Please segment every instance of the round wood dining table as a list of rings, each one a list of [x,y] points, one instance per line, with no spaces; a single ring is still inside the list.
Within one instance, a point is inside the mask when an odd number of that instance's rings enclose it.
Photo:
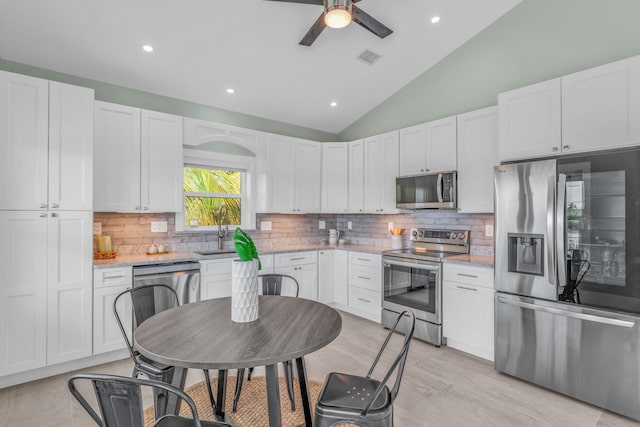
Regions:
[[[297,369],[306,426],[312,426],[311,410],[304,356],[325,346],[334,340],[341,332],[342,320],[337,311],[326,305],[306,299],[280,296],[259,296],[259,320],[246,323],[238,323],[231,320],[231,298],[219,298],[184,305],[161,312],[149,318],[137,327],[134,334],[135,347],[143,355],[153,360],[176,367],[173,384],[183,389],[188,368],[218,369],[218,383],[215,413],[219,420],[228,420],[224,412],[227,372],[231,369],[265,366],[267,395],[270,426],[281,426],[280,400],[277,363],[294,360]],[[168,412],[178,410],[177,402],[169,402]]]

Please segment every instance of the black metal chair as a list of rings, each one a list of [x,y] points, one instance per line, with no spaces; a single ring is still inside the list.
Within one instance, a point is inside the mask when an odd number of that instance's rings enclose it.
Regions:
[[[167,396],[169,394],[174,394],[189,406],[192,414],[192,418],[187,418],[175,415],[164,415],[157,417],[152,427],[230,427],[229,424],[211,421],[200,421],[196,406],[191,397],[179,389],[163,382],[143,379],[101,374],[78,374],[71,377],[68,381],[68,389],[99,427],[144,427],[144,411],[142,395],[143,387],[152,387],[155,395]],[[97,400],[97,404],[100,414],[96,411],[78,389],[77,384],[85,381],[91,384]]]
[[[410,311],[406,310],[399,315],[374,361],[366,377],[340,373],[330,373],[326,379],[317,402],[313,426],[318,427],[327,427],[345,423],[350,423],[364,427],[393,427],[393,403],[398,393],[411,341],[415,327],[415,315]],[[371,378],[373,372],[391,337],[402,319],[408,320],[408,324],[402,348],[381,382]],[[385,385],[395,370],[396,374],[395,382],[391,390]]]
[[[297,298],[299,294],[299,282],[292,276],[284,274],[263,274],[258,276],[261,280],[262,290],[263,295],[283,295],[283,279],[289,279],[292,289],[288,292],[284,293],[293,295]],[[295,402],[293,378],[293,365],[292,361],[287,361],[283,363],[285,380],[291,404],[291,410],[295,412]],[[233,412],[237,412],[237,406],[241,393],[244,379],[245,369],[241,368],[237,372],[235,393],[233,405]],[[254,368],[249,368],[248,379],[250,382]],[[287,283],[285,280],[285,289]]]
[[[136,378],[141,374],[152,380],[168,383],[172,382],[175,369],[171,366],[160,363],[147,358],[137,351],[125,330],[118,309],[119,301],[126,296],[130,296],[133,319],[133,330],[148,318],[162,311],[178,306],[179,300],[176,291],[167,285],[157,284],[127,289],[116,296],[112,305],[116,320],[124,338],[134,364],[132,377]],[[208,370],[203,370],[210,400],[212,407],[215,408],[215,400],[213,394]],[[157,401],[166,403],[163,398],[163,391],[155,388],[154,393],[157,411],[163,411],[163,405]],[[157,417],[165,412],[157,412]]]

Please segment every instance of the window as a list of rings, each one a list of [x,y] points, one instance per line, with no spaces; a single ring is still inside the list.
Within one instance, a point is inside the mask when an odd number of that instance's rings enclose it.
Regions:
[[[185,150],[185,156],[183,172],[183,212],[176,215],[176,231],[206,231],[218,228],[218,213],[223,205],[227,207],[230,229],[239,226],[249,229],[255,228],[255,215],[251,195],[254,158],[201,151]],[[225,217],[221,221],[225,224]]]

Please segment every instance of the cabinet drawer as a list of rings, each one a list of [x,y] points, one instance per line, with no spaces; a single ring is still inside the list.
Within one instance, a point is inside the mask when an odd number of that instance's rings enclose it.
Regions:
[[[292,266],[316,263],[317,261],[317,251],[304,251],[306,252],[283,253],[275,255],[275,268],[282,267]]]
[[[349,286],[349,307],[369,313],[373,315],[380,315],[381,307],[381,296],[380,292],[377,292],[366,289]]]
[[[232,268],[232,258],[225,258],[227,259],[207,260],[200,261],[200,268],[201,276],[220,275],[231,274]]]
[[[94,269],[94,288],[96,288],[125,285],[130,286],[132,285],[132,267],[118,267],[116,268],[106,268]]]
[[[273,273],[274,271],[274,255],[272,254],[267,254],[265,255],[259,255],[261,265],[262,269],[259,272],[259,274],[266,274]]]
[[[382,288],[381,279],[381,273],[379,269],[375,268],[368,268],[359,266],[350,266],[348,276],[348,280],[349,286],[355,286],[361,288],[365,288],[380,293]]]
[[[381,268],[381,255],[367,253],[357,252],[349,252],[349,264],[354,265],[358,265],[368,267],[377,268],[377,269]]]
[[[443,279],[446,281],[450,281],[488,288],[494,288],[494,272],[492,268],[487,268],[472,266],[467,266],[459,264],[451,264],[445,263],[444,266]]]

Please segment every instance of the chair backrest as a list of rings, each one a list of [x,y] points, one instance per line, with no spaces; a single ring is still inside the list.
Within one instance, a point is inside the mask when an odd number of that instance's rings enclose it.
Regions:
[[[135,359],[135,351],[131,340],[124,327],[118,308],[121,299],[126,298],[130,298],[133,321],[133,330],[148,318],[164,310],[178,306],[179,304],[177,293],[169,286],[162,284],[156,284],[131,288],[124,291],[117,295],[113,303],[113,309],[116,320],[129,349],[131,356]]]
[[[262,287],[262,295],[282,295],[283,279],[285,279],[285,289],[289,286],[293,287],[291,293],[298,297],[299,293],[299,282],[292,276],[284,274],[264,274],[257,276],[261,279]]]
[[[363,414],[367,413],[372,405],[385,387],[385,385],[394,372],[397,371],[394,384],[390,391],[391,404],[394,401],[398,393],[403,374],[404,368],[410,345],[415,329],[415,316],[413,312],[409,310],[404,310],[397,318],[393,326],[390,330],[369,371],[366,378],[370,378],[387,345],[403,317],[408,323],[408,327],[405,335],[403,344],[398,354],[371,399],[369,405],[364,409]]]

